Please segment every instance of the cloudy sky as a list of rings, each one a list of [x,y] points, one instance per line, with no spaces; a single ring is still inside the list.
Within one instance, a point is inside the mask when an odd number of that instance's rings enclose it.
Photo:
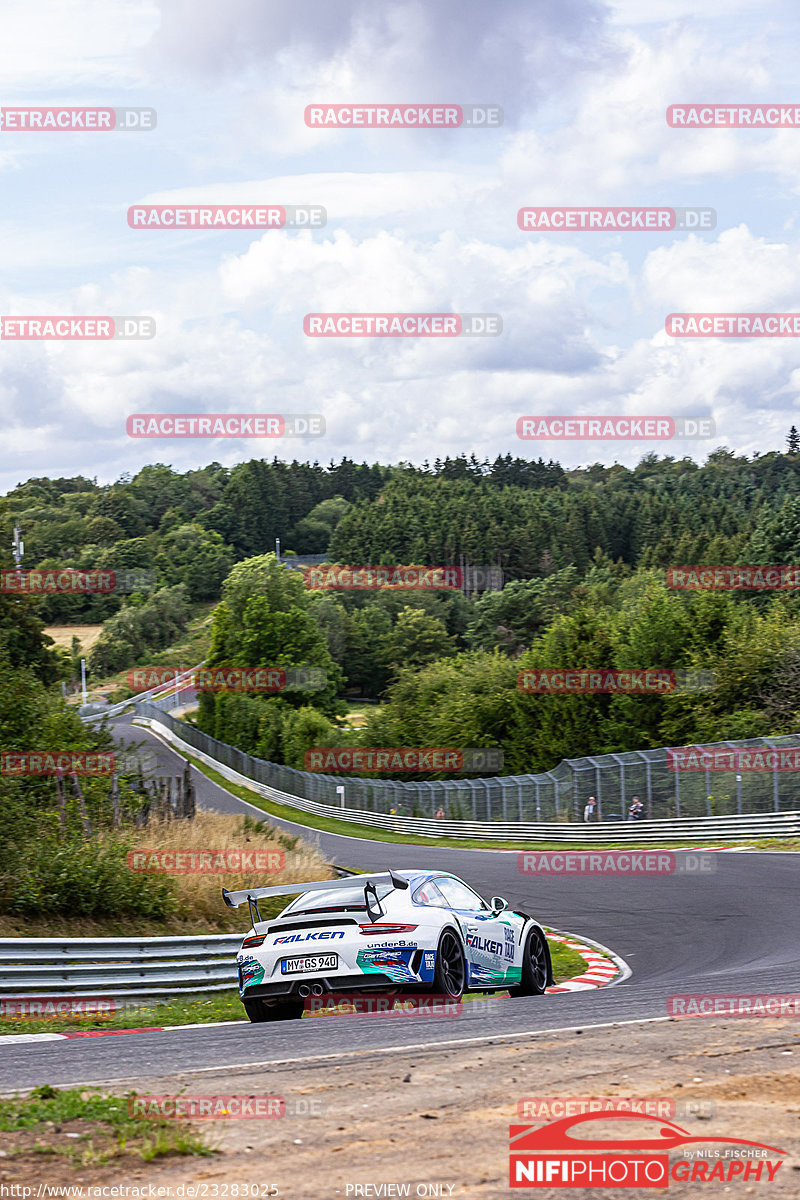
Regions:
[[[417,462],[459,452],[554,457],[569,465],[637,461],[647,450],[703,458],[719,444],[747,453],[783,447],[800,386],[799,339],[673,339],[663,329],[669,312],[800,312],[800,128],[673,130],[664,117],[670,103],[799,103],[796,7],[776,0],[627,0],[605,5],[588,0],[290,0],[5,0],[0,43],[2,106],[148,106],[159,114],[152,132],[0,131],[0,314],[7,315],[145,315],[155,319],[156,336],[146,342],[0,341],[0,401],[4,447],[0,488],[34,475],[88,474],[105,483],[156,460],[180,469],[259,456]],[[327,436],[316,440],[132,440],[125,419],[136,413],[323,413]],[[500,313],[504,332],[489,339],[310,339],[302,320],[310,312]],[[516,418],[533,415],[713,416],[714,439],[665,443],[519,441]],[[516,221],[521,206],[711,206],[718,220],[711,232],[521,232]],[[131,204],[321,204],[328,224],[317,230],[130,229],[126,213]],[[501,105],[502,127],[432,130],[307,128],[306,104],[431,103]]]

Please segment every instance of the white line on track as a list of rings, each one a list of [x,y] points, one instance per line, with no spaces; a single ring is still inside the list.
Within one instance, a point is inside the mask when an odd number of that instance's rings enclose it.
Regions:
[[[346,1050],[328,1054],[296,1057],[283,1059],[272,1057],[262,1061],[240,1063],[226,1063],[204,1068],[189,1068],[168,1072],[171,1077],[238,1070],[268,1069],[286,1065],[309,1064],[340,1059],[367,1057],[371,1055],[397,1054],[409,1052],[417,1053],[434,1049],[491,1043],[501,1043],[524,1038],[591,1030],[670,1021],[676,1019],[668,1016],[593,1023],[581,1023],[573,1026],[530,1030],[512,1033],[502,1033],[442,1041],[355,1050]],[[129,1082],[133,1077],[120,1080],[106,1078],[98,1080],[69,1081],[70,1088],[118,1084]]]

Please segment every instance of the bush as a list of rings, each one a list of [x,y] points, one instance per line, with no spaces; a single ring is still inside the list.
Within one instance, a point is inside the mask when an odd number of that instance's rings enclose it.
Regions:
[[[150,651],[162,649],[170,645],[185,628],[189,616],[184,585],[160,589],[148,601],[133,596],[117,614],[105,623],[102,633],[89,654],[88,665],[90,673],[95,677],[115,673],[137,662]]]
[[[132,846],[130,838],[114,837],[103,841],[84,841],[74,838],[64,843],[48,838],[31,841],[23,847],[13,873],[0,878],[0,911],[10,914],[31,916],[54,915],[106,918],[110,916],[163,919],[176,910],[174,884],[168,878],[132,872],[127,865],[127,855]]]

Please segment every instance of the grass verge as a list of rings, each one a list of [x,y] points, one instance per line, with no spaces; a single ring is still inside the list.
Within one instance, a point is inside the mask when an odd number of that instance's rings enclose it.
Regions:
[[[129,1106],[136,1097],[135,1091],[123,1096],[87,1092],[79,1089],[57,1089],[44,1084],[25,1096],[0,1100],[0,1140],[4,1161],[15,1160],[15,1166],[43,1166],[46,1158],[77,1168],[97,1166],[127,1158],[146,1162],[169,1155],[211,1156],[215,1149],[184,1122],[162,1117],[143,1119],[130,1115]]]
[[[63,1033],[74,1031],[111,1031],[123,1029],[142,1029],[237,1020],[243,1019],[243,1010],[235,989],[191,997],[159,1000],[133,1005],[126,1005],[113,1013],[71,1018],[41,1017],[29,1016],[0,1019],[0,1034]]]

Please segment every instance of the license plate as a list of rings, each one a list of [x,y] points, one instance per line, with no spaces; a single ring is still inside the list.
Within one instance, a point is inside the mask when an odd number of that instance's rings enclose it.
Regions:
[[[338,954],[327,954],[323,955],[301,956],[281,960],[281,969],[283,974],[314,972],[323,970],[334,969],[338,967]]]

